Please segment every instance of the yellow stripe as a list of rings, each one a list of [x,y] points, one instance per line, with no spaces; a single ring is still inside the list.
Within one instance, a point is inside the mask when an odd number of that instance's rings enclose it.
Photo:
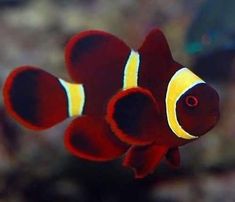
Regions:
[[[180,125],[177,119],[176,108],[177,101],[178,101],[183,94],[194,86],[201,83],[206,83],[187,68],[182,68],[175,73],[171,79],[168,85],[165,101],[166,101],[166,110],[168,123],[171,129],[178,137],[186,139],[190,139],[197,138],[196,136],[191,135],[184,130]]]
[[[75,116],[81,115],[82,113],[85,101],[85,97],[83,85],[79,84],[73,84],[65,81],[61,79],[59,79],[60,82],[64,88],[65,89],[68,101],[68,109],[69,115],[70,117]]]
[[[124,72],[123,87],[124,90],[130,88],[138,86],[138,71],[139,67],[140,59],[139,53],[132,50],[127,61]]]

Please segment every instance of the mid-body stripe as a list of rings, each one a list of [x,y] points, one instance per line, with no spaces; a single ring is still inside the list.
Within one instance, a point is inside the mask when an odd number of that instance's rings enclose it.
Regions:
[[[77,116],[82,114],[83,112],[84,107],[85,103],[85,93],[84,86],[81,84],[73,84],[65,81],[61,79],[59,79],[60,82],[64,89],[65,90],[68,102],[68,107],[67,105],[69,117],[70,116]],[[140,57],[139,53],[133,50],[132,49],[125,65],[123,75],[123,90],[138,86],[138,74],[140,61]]]
[[[139,53],[133,50],[131,50],[131,51],[124,69],[123,86],[123,90],[125,90],[133,87],[137,87],[138,85],[138,76],[140,60],[140,56]]]
[[[61,84],[65,90],[67,96],[68,102],[68,107],[67,105],[68,110],[68,113],[70,117],[75,116],[81,115],[82,114],[85,102],[85,97],[84,88],[82,84],[75,84],[67,82],[61,79],[59,79],[59,80]]]
[[[205,82],[187,68],[182,68],[175,73],[171,79],[168,85],[166,95],[165,101],[166,103],[166,111],[168,124],[173,132],[180,138],[189,139],[197,138],[198,137],[192,135],[185,131],[179,123],[177,119],[176,106],[177,102],[184,93],[193,87],[201,83],[205,83]]]

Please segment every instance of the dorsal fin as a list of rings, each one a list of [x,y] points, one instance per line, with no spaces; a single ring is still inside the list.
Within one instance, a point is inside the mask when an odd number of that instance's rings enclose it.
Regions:
[[[123,67],[130,53],[130,48],[121,40],[111,34],[101,31],[93,30],[82,32],[72,37],[68,43],[65,50],[65,57],[68,70],[72,79],[77,82],[81,83],[85,83],[90,82],[96,77],[97,78],[102,79],[102,74],[109,76],[113,74],[117,68]]]
[[[165,90],[167,82],[171,77],[174,72],[182,65],[174,61],[172,57],[171,52],[166,39],[163,33],[158,29],[153,29],[146,37],[142,45],[139,49],[140,58],[141,58],[140,70],[139,74],[142,76],[139,79],[139,85],[148,89],[156,96],[157,95],[162,100],[165,95]]]
[[[157,59],[163,58],[166,60],[172,60],[172,57],[170,49],[166,39],[164,35],[160,29],[156,28],[157,29],[153,29],[146,37],[143,43],[139,49],[139,50],[142,54],[146,56],[147,54],[150,58],[151,56],[157,63]]]

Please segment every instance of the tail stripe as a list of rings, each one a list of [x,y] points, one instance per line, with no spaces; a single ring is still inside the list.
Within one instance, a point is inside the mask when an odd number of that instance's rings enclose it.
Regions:
[[[81,115],[83,111],[85,100],[85,95],[83,85],[79,84],[73,84],[65,81],[61,79],[59,79],[59,80],[61,84],[65,90],[67,96],[68,102],[68,113],[70,117],[75,116]]]

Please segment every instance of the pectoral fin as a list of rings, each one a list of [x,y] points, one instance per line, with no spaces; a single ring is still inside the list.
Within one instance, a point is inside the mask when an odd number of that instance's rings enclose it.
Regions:
[[[112,98],[108,106],[107,115],[107,120],[110,124],[112,129],[117,136],[123,141],[129,144],[140,145],[144,145],[152,143],[156,137],[156,133],[158,129],[159,119],[159,112],[158,105],[156,101],[152,95],[148,90],[141,88],[130,88],[132,89],[125,90],[118,93]]]

